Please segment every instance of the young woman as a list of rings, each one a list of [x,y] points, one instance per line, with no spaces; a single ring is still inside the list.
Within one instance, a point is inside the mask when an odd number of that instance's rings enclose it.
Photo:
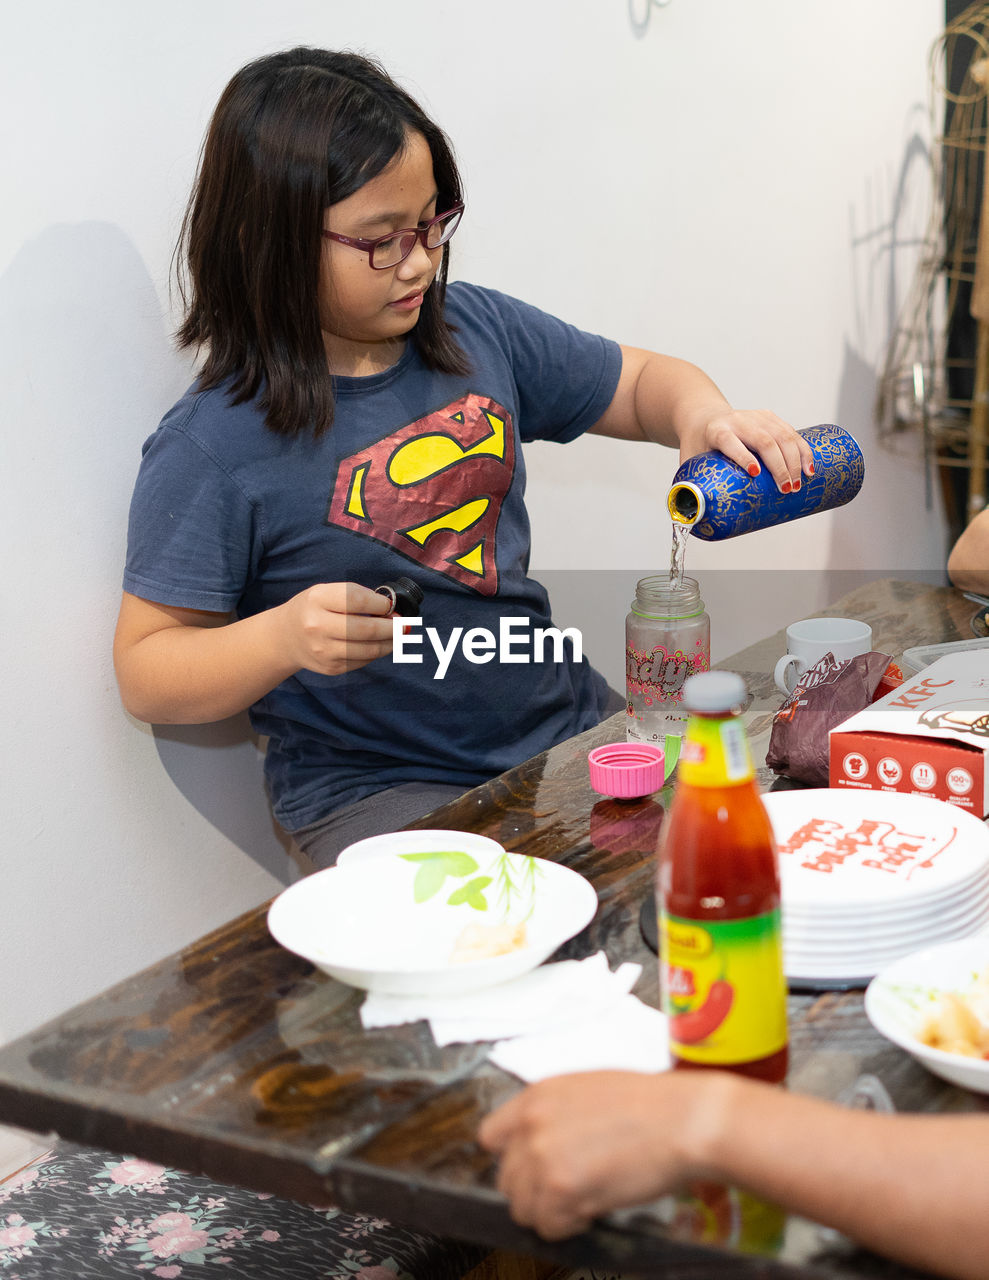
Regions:
[[[186,311],[178,341],[205,353],[200,377],[147,442],[133,500],[115,663],[124,704],[149,722],[206,722],[249,708],[256,730],[269,738],[266,771],[275,815],[317,865],[328,865],[349,840],[400,825],[618,709],[602,677],[569,652],[520,662],[526,636],[552,624],[546,593],[528,574],[529,537],[522,444],[535,438],[566,442],[586,431],[678,447],[682,458],[715,447],[757,472],[759,456],[783,489],[811,473],[811,453],[800,436],[770,412],[735,412],[703,372],[687,362],[607,342],[495,291],[447,281],[449,242],[464,215],[464,194],[450,146],[441,130],[381,68],[357,55],[302,48],[261,58],[236,73],[215,109],[183,231]],[[374,588],[399,576],[411,577],[424,593],[418,661],[393,661],[391,601]],[[512,619],[517,643],[508,657],[485,648],[484,634],[499,636],[502,619]]]

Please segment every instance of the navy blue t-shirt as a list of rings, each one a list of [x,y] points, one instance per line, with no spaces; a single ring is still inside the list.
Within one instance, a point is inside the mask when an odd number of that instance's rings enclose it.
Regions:
[[[391,784],[421,780],[473,785],[598,722],[608,693],[602,677],[563,646],[564,661],[548,641],[538,661],[504,661],[480,639],[473,662],[458,642],[443,678],[425,627],[447,648],[456,628],[483,628],[498,640],[502,618],[513,618],[511,655],[536,654],[526,636],[552,624],[546,591],[527,575],[531,533],[524,503],[523,440],[570,441],[594,424],[611,402],[621,370],[619,347],[495,291],[457,282],[448,287],[446,311],[472,367],[466,376],[427,370],[411,342],[395,366],[375,376],[334,379],[335,418],[323,438],[287,438],[269,431],[255,402],[233,406],[225,390],[189,390],[146,442],[131,509],[124,590],[159,604],[249,616],[277,605],[318,582],[353,581],[372,588],[405,575],[424,589],[421,641],[409,637],[405,651],[423,662],[398,662],[389,654],[352,673],[330,677],[302,669],[249,709],[255,730],[269,738],[265,769],[276,818],[291,832]]]

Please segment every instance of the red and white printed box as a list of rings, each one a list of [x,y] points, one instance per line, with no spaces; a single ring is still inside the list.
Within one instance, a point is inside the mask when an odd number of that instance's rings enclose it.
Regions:
[[[984,818],[989,814],[989,660],[984,652],[968,651],[941,658],[874,703],[829,731],[829,782],[832,787],[855,788],[923,795],[945,800]]]

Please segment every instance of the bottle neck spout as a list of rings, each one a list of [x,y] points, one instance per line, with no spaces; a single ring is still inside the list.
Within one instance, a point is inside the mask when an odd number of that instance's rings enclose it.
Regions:
[[[675,523],[692,527],[703,518],[705,507],[705,499],[701,490],[693,483],[685,481],[675,483],[668,492],[667,501],[668,512]]]

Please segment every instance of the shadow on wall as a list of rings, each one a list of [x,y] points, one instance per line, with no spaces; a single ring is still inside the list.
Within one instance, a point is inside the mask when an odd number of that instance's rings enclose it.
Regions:
[[[111,648],[124,554],[129,500],[143,441],[193,378],[190,362],[172,349],[156,287],[132,241],[112,223],[54,224],[23,245],[0,278],[0,379],[4,388],[4,461],[5,599],[18,605],[5,611],[0,640],[5,668],[20,673],[0,725],[0,737],[13,794],[21,795],[26,841],[61,848],[68,834],[82,848],[98,848],[141,813],[154,813],[156,789],[168,787],[155,762],[135,744],[136,728],[120,707],[111,665]],[[295,877],[265,800],[257,740],[244,716],[218,725],[155,729],[158,754],[168,777],[201,816],[270,874],[285,883]],[[70,781],[53,798],[44,785],[54,766]],[[46,813],[46,823],[32,822],[28,814]]]
[[[263,749],[245,713],[213,724],[153,726],[158,755],[171,781],[200,814],[275,878],[287,884],[297,878],[289,851],[291,842],[274,821],[266,797],[263,775]]]
[[[835,422],[851,433],[861,447],[865,461],[865,475],[861,490],[847,509],[838,509],[832,514],[828,566],[846,569],[871,568],[869,546],[863,544],[856,530],[861,527],[860,510],[876,500],[877,487],[882,492],[882,461],[879,451],[872,414],[876,390],[875,371],[845,339]]]
[[[888,359],[888,349],[895,340],[901,375],[908,376],[910,347],[902,327],[913,328],[919,322],[902,310],[913,294],[912,277],[922,259],[935,250],[925,241],[930,232],[918,229],[918,202],[925,212],[930,203],[931,157],[925,137],[927,126],[925,109],[915,104],[919,125],[906,139],[894,186],[887,188],[884,175],[876,174],[860,203],[851,212],[849,245],[857,343],[845,339],[835,421],[856,437],[865,455],[866,471],[863,489],[848,512],[836,511],[831,526],[829,565],[846,569],[874,569],[875,535],[882,529],[880,541],[890,546],[889,531],[893,531],[898,554],[896,575],[947,584],[946,572],[939,577],[931,562],[943,568],[947,555],[940,505],[935,499],[931,474],[923,475],[925,463],[918,433],[881,441],[876,409],[881,375],[871,360],[859,353],[879,349],[879,364]]]
[[[939,506],[934,502],[930,481],[919,474],[924,466],[919,440],[912,436],[894,450],[878,439],[873,411],[877,389],[877,372],[846,341],[837,404],[837,422],[855,437],[863,451],[866,467],[862,489],[848,508],[835,511],[830,534],[829,566],[845,569],[875,569],[872,550],[878,525],[895,529],[906,552],[916,557],[912,565],[900,557],[894,577],[922,579],[947,586],[946,546],[942,557],[936,552],[938,569],[925,562],[930,558],[928,530],[935,526],[940,539],[939,552],[945,537]],[[918,497],[918,482],[922,483],[922,497]],[[903,484],[909,497],[904,498]]]

